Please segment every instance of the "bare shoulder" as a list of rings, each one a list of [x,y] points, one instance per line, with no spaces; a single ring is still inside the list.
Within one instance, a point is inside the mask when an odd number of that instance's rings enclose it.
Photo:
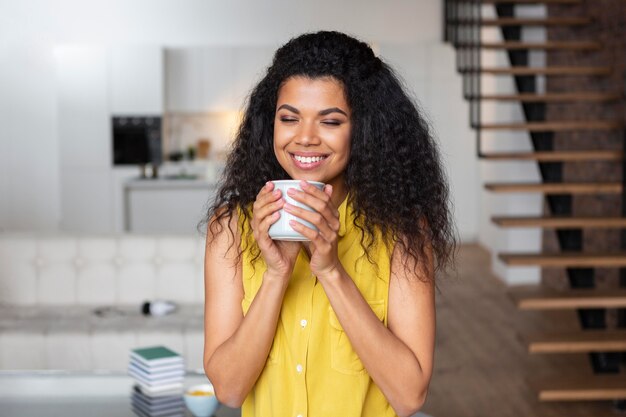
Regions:
[[[243,297],[242,268],[242,261],[240,245],[241,238],[238,228],[238,215],[236,210],[230,213],[219,213],[210,220],[207,226],[207,235],[205,249],[204,270],[205,292],[205,301],[207,309],[217,306],[224,306],[225,300],[230,300],[234,306],[239,303]]]
[[[391,281],[396,283],[396,285],[403,285],[434,286],[434,260],[433,249],[429,242],[425,242],[422,250],[418,259],[414,259],[407,251],[405,245],[398,241],[394,245],[391,257]]]
[[[225,209],[221,209],[212,217],[207,224],[206,247],[206,257],[213,255],[230,259],[233,259],[237,257],[241,239],[239,228],[239,216],[236,209],[229,213]]]

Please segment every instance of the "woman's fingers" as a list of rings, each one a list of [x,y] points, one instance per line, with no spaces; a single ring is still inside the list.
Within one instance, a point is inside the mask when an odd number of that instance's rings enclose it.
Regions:
[[[302,185],[304,191],[300,191],[295,189],[289,189],[288,193],[291,198],[315,210],[313,214],[305,210],[292,205],[287,205],[293,214],[306,220],[320,228],[320,226],[326,226],[335,232],[339,230],[339,214],[338,209],[333,206],[330,197],[332,190],[332,186],[326,186],[324,190],[320,190],[314,186],[309,184],[305,185]],[[321,220],[317,215],[321,215]]]
[[[284,209],[291,214],[299,218],[307,221],[315,226],[323,237],[328,240],[331,240],[334,234],[336,234],[339,229],[339,222],[331,224],[323,215],[317,212],[312,212],[308,210],[286,203]],[[304,235],[308,238],[311,236]],[[306,227],[306,228],[311,230],[310,228]],[[314,231],[312,232],[316,233],[318,232]]]
[[[317,243],[319,246],[319,240],[320,238],[327,242],[327,241],[319,232],[312,229],[295,220],[291,220],[289,223],[292,228],[304,236],[313,243]]]
[[[269,236],[268,232],[272,224],[276,222],[280,217],[280,212],[276,211],[275,212],[263,218],[259,225],[259,229],[258,231],[264,236]]]
[[[320,212],[326,208],[332,206],[330,196],[326,191],[320,189],[315,186],[310,184],[305,181],[301,181],[300,185],[302,192],[294,188],[288,189],[287,193],[297,201],[301,202],[319,212]]]
[[[280,190],[274,190],[274,185],[272,182],[268,182],[259,192],[253,205],[253,212],[266,205],[271,202],[275,201],[281,197],[281,193]]]
[[[268,182],[259,192],[255,201],[253,204],[253,214],[252,225],[254,229],[264,218],[281,208],[284,201],[281,197],[282,195],[281,190],[274,190],[274,185],[272,182]]]
[[[292,188],[287,191],[288,194],[297,201],[301,202],[304,204],[321,213],[328,208],[331,214],[338,216],[338,210],[333,205],[331,200],[332,190],[332,186],[326,185],[323,190],[321,190],[315,186],[301,180],[301,185],[302,191]]]
[[[258,207],[254,209],[253,216],[260,222],[277,212],[282,208],[285,203],[285,201],[279,196],[277,200],[268,202],[266,205]]]

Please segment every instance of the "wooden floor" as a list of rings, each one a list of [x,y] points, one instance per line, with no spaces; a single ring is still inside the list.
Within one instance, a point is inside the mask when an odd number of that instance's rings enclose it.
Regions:
[[[616,416],[611,402],[538,403],[536,393],[529,387],[539,378],[552,375],[555,370],[582,366],[590,368],[586,354],[554,355],[529,355],[523,341],[523,334],[547,331],[551,329],[572,330],[579,328],[574,312],[554,312],[546,319],[546,312],[518,311],[506,293],[507,287],[490,272],[490,254],[477,245],[465,245],[460,247],[457,259],[457,271],[439,278],[437,298],[437,342],[434,374],[427,401],[422,411],[434,417],[593,417]]]

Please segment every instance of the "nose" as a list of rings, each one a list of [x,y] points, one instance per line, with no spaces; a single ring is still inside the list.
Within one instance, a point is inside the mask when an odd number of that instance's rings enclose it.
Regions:
[[[319,144],[320,142],[315,124],[312,120],[311,122],[302,123],[301,126],[302,126],[296,138],[296,143],[303,146],[310,146]]]

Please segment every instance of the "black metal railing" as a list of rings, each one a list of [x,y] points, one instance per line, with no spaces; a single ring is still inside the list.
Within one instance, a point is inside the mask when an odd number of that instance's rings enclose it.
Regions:
[[[463,96],[470,103],[469,111],[470,125],[476,130],[476,153],[479,158],[483,157],[481,146],[481,97],[482,93],[481,84],[481,47],[482,7],[481,0],[456,1],[446,0],[444,5],[445,12],[444,37],[445,41],[450,43],[456,48],[456,69],[462,75],[463,85]]]

